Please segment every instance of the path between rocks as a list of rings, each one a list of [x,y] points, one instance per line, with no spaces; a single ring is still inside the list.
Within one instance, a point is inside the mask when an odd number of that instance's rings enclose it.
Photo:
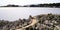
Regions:
[[[38,21],[34,16],[34,19],[31,19],[32,23],[31,24],[26,26],[19,29],[15,29],[18,30],[24,30],[24,29],[34,25],[39,22]]]

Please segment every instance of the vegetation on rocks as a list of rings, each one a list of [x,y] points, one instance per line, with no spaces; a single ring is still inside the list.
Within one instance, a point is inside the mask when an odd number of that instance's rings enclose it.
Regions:
[[[24,29],[22,30],[60,30],[60,15],[56,14],[40,14],[42,15],[33,16],[37,18],[35,19],[38,20],[38,23],[34,24],[34,25]],[[27,19],[20,19],[12,22],[8,21],[0,20],[0,30],[14,30],[19,29],[26,26],[31,24],[32,23],[31,20],[32,17],[31,16]]]

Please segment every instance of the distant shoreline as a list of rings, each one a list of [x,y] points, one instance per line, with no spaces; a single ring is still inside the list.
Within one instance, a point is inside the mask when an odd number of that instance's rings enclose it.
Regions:
[[[19,5],[9,4],[5,6],[0,6],[1,7],[47,7],[56,8],[60,8],[60,3],[48,3],[50,4],[47,3],[43,4],[38,4],[34,5],[36,4],[26,5],[21,6],[23,5]]]
[[[60,8],[60,7],[0,7],[1,8]]]

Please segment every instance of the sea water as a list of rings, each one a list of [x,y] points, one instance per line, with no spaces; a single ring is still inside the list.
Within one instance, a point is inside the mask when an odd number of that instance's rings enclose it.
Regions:
[[[0,17],[1,21],[2,19],[10,21],[14,21],[20,19],[18,18],[24,19],[22,18],[28,19],[29,17],[29,15],[36,16],[36,15],[45,14],[51,13],[54,14],[60,14],[60,8],[52,8],[40,7],[0,7]]]

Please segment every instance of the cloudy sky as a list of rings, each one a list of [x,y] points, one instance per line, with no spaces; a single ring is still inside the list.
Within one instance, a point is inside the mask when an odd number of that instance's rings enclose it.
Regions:
[[[27,5],[31,4],[35,4],[46,3],[56,3],[60,2],[60,0],[0,0],[0,6],[10,4],[21,5],[26,5],[29,4]]]

